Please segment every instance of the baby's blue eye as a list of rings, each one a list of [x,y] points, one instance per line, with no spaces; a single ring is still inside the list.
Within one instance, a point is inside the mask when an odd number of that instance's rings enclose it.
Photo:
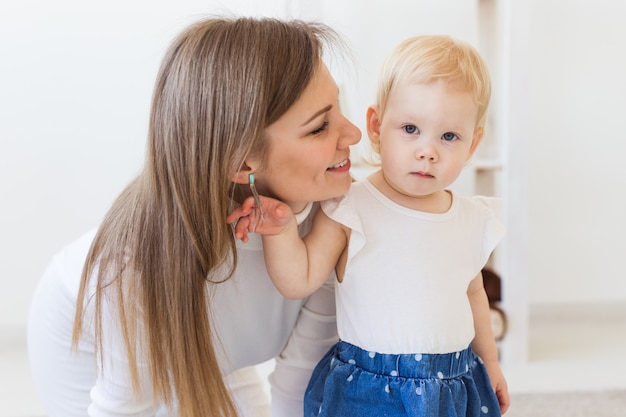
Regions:
[[[442,139],[445,141],[453,141],[457,139],[458,139],[457,135],[453,133],[449,132],[447,132],[442,135]]]
[[[419,129],[414,125],[406,125],[402,127],[404,131],[409,134],[414,134],[419,133]]]

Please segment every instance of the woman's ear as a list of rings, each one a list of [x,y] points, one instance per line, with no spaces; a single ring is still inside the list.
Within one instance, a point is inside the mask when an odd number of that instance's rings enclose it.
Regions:
[[[381,122],[379,114],[379,108],[377,105],[373,105],[368,107],[366,115],[366,125],[369,138],[373,145],[380,145],[380,126]]]
[[[242,184],[248,184],[249,182],[249,174],[253,172],[253,170],[245,161],[240,168],[233,176],[231,179],[233,183]]]

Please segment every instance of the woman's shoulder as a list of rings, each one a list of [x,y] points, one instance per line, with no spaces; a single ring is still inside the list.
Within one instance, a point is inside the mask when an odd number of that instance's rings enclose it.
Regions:
[[[59,250],[54,257],[49,267],[56,276],[63,281],[67,287],[77,289],[80,282],[85,261],[97,230],[92,229]]]

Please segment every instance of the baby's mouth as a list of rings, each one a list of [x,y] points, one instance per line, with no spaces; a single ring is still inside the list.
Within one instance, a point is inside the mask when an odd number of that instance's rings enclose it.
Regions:
[[[415,175],[419,177],[428,178],[433,178],[435,177],[431,174],[427,172],[423,171],[416,171],[418,172],[413,172],[413,175]]]

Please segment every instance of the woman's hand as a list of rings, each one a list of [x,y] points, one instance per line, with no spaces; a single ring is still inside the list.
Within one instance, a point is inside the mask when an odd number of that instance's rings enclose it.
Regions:
[[[259,196],[261,207],[257,207],[254,197],[249,197],[245,199],[241,206],[234,209],[227,217],[227,223],[232,225],[237,239],[247,242],[249,233],[256,233],[266,235],[275,235],[283,232],[293,218],[293,213],[288,205],[278,200],[269,197]]]

